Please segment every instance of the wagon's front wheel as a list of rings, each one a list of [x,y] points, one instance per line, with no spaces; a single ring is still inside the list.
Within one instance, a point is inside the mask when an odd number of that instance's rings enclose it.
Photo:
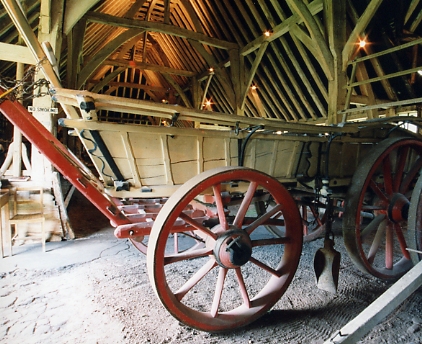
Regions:
[[[289,285],[298,266],[302,245],[301,219],[295,202],[288,192],[278,181],[263,173],[246,168],[226,167],[207,171],[195,177],[183,185],[169,199],[157,217],[150,236],[147,255],[149,276],[153,286],[161,302],[174,317],[187,325],[200,330],[212,332],[227,331],[250,323],[268,311],[281,297]],[[178,253],[171,248],[171,238],[177,231],[186,231],[187,227],[205,241],[205,247]],[[208,207],[216,215],[217,221],[198,222],[183,211],[188,204]],[[265,213],[257,214],[255,206],[256,200],[267,192],[274,200],[275,206]],[[264,228],[269,225],[278,227],[277,235],[273,235]],[[181,220],[185,223],[182,227],[174,223]]]
[[[412,267],[405,237],[408,229],[408,214],[413,190],[422,165],[422,142],[411,138],[398,137],[386,139],[373,148],[361,163],[355,172],[346,199],[346,203],[343,221],[343,232],[346,248],[353,261],[361,270],[381,279],[397,279]]]

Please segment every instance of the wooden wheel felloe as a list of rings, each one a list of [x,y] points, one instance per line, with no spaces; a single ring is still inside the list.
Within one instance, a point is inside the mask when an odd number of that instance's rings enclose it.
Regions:
[[[343,232],[346,248],[353,261],[361,270],[381,279],[396,279],[405,273],[412,265],[407,247],[406,238],[409,207],[413,189],[422,166],[422,142],[412,138],[397,137],[386,139],[373,148],[356,170],[347,195],[343,223]]]
[[[417,253],[422,251],[422,175],[420,175],[413,191],[409,211],[409,215],[407,237],[407,241],[411,258],[414,264],[416,264],[422,260],[422,253]]]
[[[250,323],[268,311],[281,297],[289,285],[298,266],[302,245],[301,220],[296,203],[285,188],[275,179],[263,173],[246,168],[225,167],[207,171],[193,178],[181,187],[171,196],[158,215],[149,238],[147,259],[149,276],[153,286],[161,302],[174,317],[189,326],[203,331],[216,332],[230,330]],[[175,233],[188,230],[189,229],[205,241],[205,247],[197,247],[181,253],[174,253],[172,246],[172,238]],[[183,210],[188,205],[212,208],[218,221],[210,222],[196,221]],[[255,207],[256,200],[264,194],[269,194],[274,200],[274,208],[259,215]],[[279,236],[274,235],[264,228],[270,224],[278,227]],[[176,225],[176,221],[184,221],[184,225]]]

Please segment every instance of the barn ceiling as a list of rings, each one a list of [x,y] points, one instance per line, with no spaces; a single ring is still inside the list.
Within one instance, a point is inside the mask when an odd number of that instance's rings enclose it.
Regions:
[[[274,118],[283,121],[322,124],[336,124],[346,119],[369,118],[417,110],[422,96],[422,53],[422,0],[235,0],[222,1],[208,0],[29,0],[18,2],[14,0],[0,0],[0,75],[15,77],[17,63],[36,64],[42,56],[36,45],[48,41],[57,62],[52,61],[57,78],[47,69],[47,77],[53,85],[77,90],[82,89],[107,95],[169,103],[199,110],[203,109],[242,116]],[[360,46],[359,41],[366,41],[366,46]]]

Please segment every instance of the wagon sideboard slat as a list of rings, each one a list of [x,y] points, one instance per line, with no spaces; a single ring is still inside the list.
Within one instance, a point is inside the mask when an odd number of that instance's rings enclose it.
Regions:
[[[250,132],[244,131],[237,133],[233,130],[212,130],[108,123],[90,120],[81,120],[62,119],[60,125],[77,130],[98,172],[108,187],[106,192],[115,197],[168,197],[174,192],[175,188],[201,172],[217,167],[228,166],[238,166],[242,154],[243,166],[250,167],[269,174],[283,183],[291,183],[296,184],[297,180],[309,181],[319,174],[325,174],[327,135],[293,134],[277,134],[272,131],[256,131],[248,141],[243,152],[239,148]],[[328,167],[331,185],[336,186],[348,185],[351,177],[361,159],[373,145],[385,136],[385,130],[374,130],[370,129],[353,136],[340,136],[333,141],[330,147],[330,159]],[[114,164],[121,175],[121,179],[131,187],[115,188],[113,183],[118,180],[110,166],[110,161]],[[108,150],[109,161],[98,148],[98,139]]]

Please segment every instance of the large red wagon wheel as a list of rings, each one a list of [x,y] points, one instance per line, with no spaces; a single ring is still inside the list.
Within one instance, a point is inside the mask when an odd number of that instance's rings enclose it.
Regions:
[[[420,175],[417,182],[412,194],[411,203],[409,211],[408,229],[407,234],[408,245],[410,250],[409,252],[413,262],[415,264],[422,260],[422,253],[417,253],[422,251],[422,175]]]
[[[225,167],[207,171],[193,178],[178,189],[169,199],[158,215],[150,235],[147,258],[150,280],[161,302],[174,317],[187,325],[200,330],[214,332],[230,330],[250,323],[268,311],[281,297],[289,285],[298,266],[302,245],[301,220],[296,204],[288,192],[278,181],[263,173],[243,167]],[[218,220],[212,227],[206,227],[203,223],[195,221],[183,212],[187,204],[204,203],[204,195],[214,200],[211,206],[216,209]],[[171,242],[172,237],[176,231],[184,231],[188,227],[205,240],[205,247],[174,254]],[[271,210],[258,215],[255,208],[256,194],[269,193],[276,205]],[[278,225],[281,236],[276,236],[264,229],[267,224]],[[229,210],[232,200],[236,201],[235,213]],[[179,220],[185,221],[185,228],[174,224]]]
[[[412,192],[422,166],[422,142],[411,138],[397,137],[387,139],[378,144],[365,158],[358,167],[352,179],[351,185],[348,191],[343,222],[343,232],[346,248],[353,261],[361,270],[381,279],[396,279],[405,273],[412,265],[405,238],[407,229],[408,213]]]

